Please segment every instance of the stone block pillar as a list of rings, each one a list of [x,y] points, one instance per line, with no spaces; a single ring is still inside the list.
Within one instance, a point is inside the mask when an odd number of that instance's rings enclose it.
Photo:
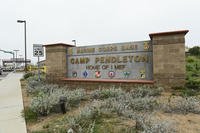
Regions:
[[[183,86],[185,83],[185,75],[186,71],[185,64],[185,35],[187,34],[188,30],[184,30],[182,31],[174,31],[170,32],[154,33],[148,35],[150,36],[153,46],[153,77],[156,82],[157,85],[165,85],[170,87],[177,86]]]
[[[69,47],[73,47],[73,45],[71,45],[60,43],[56,43],[58,44],[52,44],[44,45],[44,46],[46,49],[46,78],[48,82],[52,82],[55,83],[60,81],[60,79],[66,77],[67,73],[67,57],[66,59],[67,52],[67,48]]]

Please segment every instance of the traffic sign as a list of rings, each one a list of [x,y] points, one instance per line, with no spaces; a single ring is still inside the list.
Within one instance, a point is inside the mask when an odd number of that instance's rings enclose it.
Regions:
[[[44,49],[41,44],[33,44],[33,56],[35,57],[39,57],[37,56],[42,57],[44,56]]]

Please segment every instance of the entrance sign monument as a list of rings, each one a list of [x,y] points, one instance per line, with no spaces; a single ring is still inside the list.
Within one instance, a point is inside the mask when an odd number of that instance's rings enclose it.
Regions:
[[[46,77],[49,82],[61,82],[67,84],[68,86],[81,87],[85,86],[88,87],[95,87],[100,86],[105,84],[130,87],[135,84],[153,84],[172,87],[175,86],[183,86],[185,82],[185,36],[189,30],[182,30],[180,31],[174,31],[157,33],[153,33],[149,34],[151,40],[134,42],[128,42],[97,45],[77,47],[73,45],[65,44],[61,43],[44,45],[46,49],[46,55],[47,77]]]

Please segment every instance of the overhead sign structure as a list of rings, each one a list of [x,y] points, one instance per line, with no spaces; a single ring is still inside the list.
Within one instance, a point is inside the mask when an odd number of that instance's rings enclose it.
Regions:
[[[40,57],[44,57],[44,49],[42,45],[43,44],[33,44],[33,55],[34,57],[38,57],[39,56]]]

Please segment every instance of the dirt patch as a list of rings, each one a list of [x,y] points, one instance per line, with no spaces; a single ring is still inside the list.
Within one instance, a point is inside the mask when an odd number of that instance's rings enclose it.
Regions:
[[[21,87],[23,99],[23,102],[24,108],[29,106],[31,101],[31,99],[30,95],[28,95],[26,87],[26,83],[27,84],[25,80],[21,80],[20,83],[21,81]]]
[[[132,133],[135,132],[135,128],[136,122],[133,120],[127,118],[121,117],[120,117],[116,114],[110,114],[110,117],[102,117],[96,120],[95,130],[94,128],[94,130],[98,133],[115,133],[128,132]]]
[[[170,120],[174,122],[175,122],[176,128],[178,133],[200,133],[200,115],[198,114],[194,114],[190,113],[185,115],[183,114],[177,114],[165,113],[159,112],[155,115],[158,117],[162,120]]]

